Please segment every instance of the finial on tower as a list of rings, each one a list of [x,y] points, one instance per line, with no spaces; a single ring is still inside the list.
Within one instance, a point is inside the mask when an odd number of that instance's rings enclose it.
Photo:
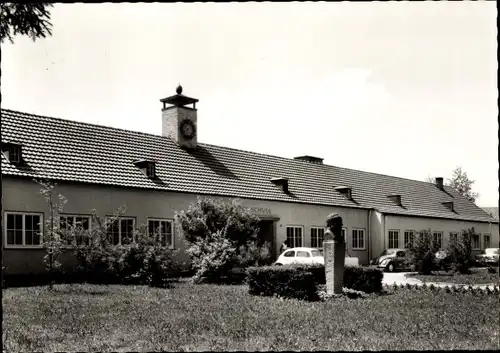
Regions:
[[[179,84],[181,83],[179,83],[176,89],[176,93],[179,95],[182,94],[183,89],[181,85]]]

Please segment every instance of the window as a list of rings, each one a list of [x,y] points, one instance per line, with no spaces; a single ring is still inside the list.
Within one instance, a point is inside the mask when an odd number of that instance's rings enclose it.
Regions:
[[[305,251],[298,251],[296,256],[299,257],[310,257],[310,256],[309,252]]]
[[[291,250],[293,251],[289,251],[285,252],[283,256],[286,257],[294,257],[295,255],[295,251]]]
[[[456,243],[458,240],[458,233],[456,232],[450,232],[450,242],[452,243]]]
[[[475,250],[479,250],[480,248],[480,234],[473,234],[472,237],[472,248]]]
[[[156,241],[162,245],[167,246],[173,248],[174,244],[173,239],[173,220],[153,219],[148,219],[148,227],[149,235],[155,237]]]
[[[399,248],[399,230],[389,230],[389,242],[388,247],[391,248]]]
[[[404,246],[405,248],[409,248],[414,246],[415,236],[415,231],[413,230],[406,230],[404,233]]]
[[[443,233],[439,231],[435,231],[434,233],[433,231],[433,239],[434,245],[435,245],[437,249],[442,249],[443,241],[442,242],[443,234]]]
[[[323,246],[324,234],[324,228],[316,227],[312,227],[311,230],[311,247],[314,248],[319,248]]]
[[[486,250],[486,248],[490,248],[491,246],[491,235],[489,234],[483,234],[483,239],[484,243],[483,246]]]
[[[43,226],[43,218],[42,214],[9,212],[5,212],[7,220],[5,224],[6,246],[40,246],[42,240],[41,238]]]
[[[21,147],[16,145],[14,145],[9,147],[9,161],[12,163],[20,163],[21,161]]]
[[[83,245],[84,243],[85,234],[90,230],[90,216],[80,215],[60,215],[60,228],[63,234],[62,235],[68,245]],[[70,235],[66,234],[70,231],[75,236],[73,240]],[[90,243],[90,237],[89,240]]]
[[[131,243],[133,240],[133,234],[135,222],[135,218],[126,218],[122,217],[115,219],[115,221],[111,223],[112,219],[111,217],[107,217],[107,222],[111,222],[108,226],[108,238],[113,245],[122,245]]]
[[[363,229],[352,229],[352,249],[363,250],[365,249],[365,230]]]
[[[287,242],[290,248],[291,247],[301,247],[302,245],[302,227],[300,226],[287,226]]]
[[[153,163],[148,163],[146,166],[146,173],[147,177],[153,178],[156,175],[155,170],[155,164]]]

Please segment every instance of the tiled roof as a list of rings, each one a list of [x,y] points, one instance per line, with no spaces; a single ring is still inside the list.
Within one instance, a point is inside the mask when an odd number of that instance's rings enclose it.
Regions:
[[[2,109],[1,114],[2,142],[13,142],[23,144],[23,157],[28,166],[20,167],[10,164],[2,153],[2,175],[33,177],[69,181],[212,195],[360,208],[373,208],[385,213],[481,221],[491,221],[491,217],[482,209],[462,197],[449,187],[445,187],[446,193],[429,183],[326,165],[244,151],[200,143],[195,151],[187,151],[177,146],[171,139],[162,136],[142,133]],[[158,178],[155,182],[149,179],[132,163],[141,159],[155,160]],[[272,183],[270,178],[289,177],[289,194],[284,193],[280,187]],[[347,199],[335,189],[338,185],[352,187],[352,200]],[[398,206],[386,197],[390,194],[400,194],[403,207]],[[450,211],[442,202],[453,201],[455,212]]]
[[[482,209],[491,215],[494,219],[499,220],[500,216],[499,215],[499,208],[497,207],[482,207]]]

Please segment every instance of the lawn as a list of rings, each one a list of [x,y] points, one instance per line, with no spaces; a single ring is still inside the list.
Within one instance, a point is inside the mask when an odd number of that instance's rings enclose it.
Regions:
[[[464,274],[449,272],[439,271],[441,272],[434,272],[434,274],[430,275],[406,274],[407,277],[415,278],[420,280],[424,282],[443,282],[455,284],[463,284],[467,285],[482,284],[491,284],[493,283],[500,284],[500,278],[498,273],[489,273],[486,268],[471,268],[471,274]]]
[[[141,286],[57,285],[51,293],[47,287],[12,288],[2,290],[4,350],[13,352],[24,351],[144,351],[299,350],[329,350],[484,349],[499,349],[499,294],[481,295],[401,290],[389,295],[373,295],[366,299],[341,298],[326,302],[306,302],[248,295],[246,286],[193,285],[188,283],[177,283],[171,290]]]

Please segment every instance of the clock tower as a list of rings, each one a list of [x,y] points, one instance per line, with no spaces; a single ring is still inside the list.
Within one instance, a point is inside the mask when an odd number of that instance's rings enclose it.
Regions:
[[[170,138],[176,142],[181,147],[185,149],[195,149],[197,146],[197,113],[196,104],[199,100],[182,95],[183,88],[179,85],[176,90],[177,94],[160,100],[163,104],[162,113],[162,135]],[[193,107],[188,107],[191,103]]]

